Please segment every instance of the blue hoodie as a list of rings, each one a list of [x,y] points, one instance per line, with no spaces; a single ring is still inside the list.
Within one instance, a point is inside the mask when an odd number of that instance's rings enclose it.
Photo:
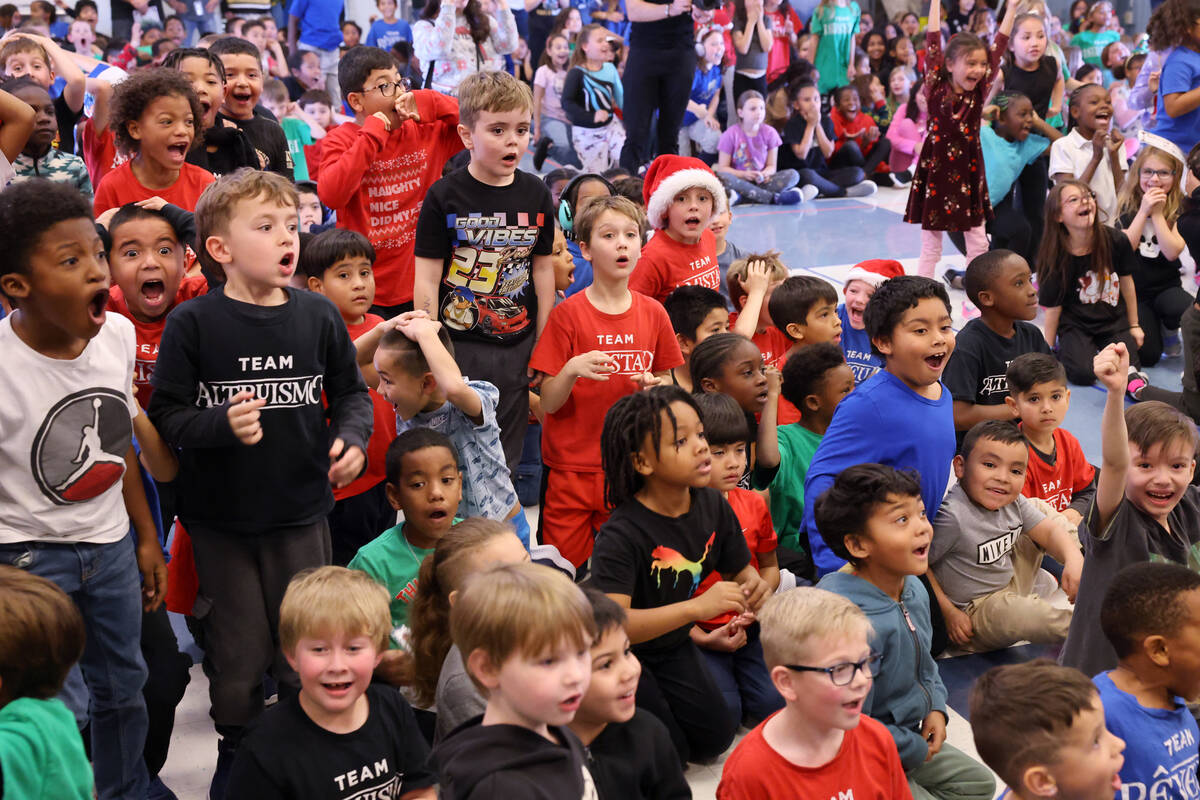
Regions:
[[[919,732],[924,719],[933,709],[946,714],[947,693],[930,651],[931,641],[931,625],[927,593],[917,577],[907,575],[899,603],[865,579],[849,573],[835,572],[824,575],[817,586],[848,598],[862,609],[873,626],[872,650],[883,657],[871,690],[864,704],[863,711],[887,726],[896,744],[904,770],[910,771],[924,763],[928,753],[928,744]]]

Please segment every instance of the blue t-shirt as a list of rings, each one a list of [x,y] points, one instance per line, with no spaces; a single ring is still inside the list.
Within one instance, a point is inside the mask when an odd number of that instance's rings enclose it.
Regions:
[[[722,83],[721,66],[716,64],[704,72],[697,67],[694,75],[689,100],[706,107],[714,96],[719,92]],[[690,111],[686,111],[682,125],[688,126],[696,122],[699,118]]]
[[[1046,151],[1050,143],[1048,139],[1036,134],[1029,134],[1023,142],[1008,141],[994,132],[991,125],[986,124],[981,127],[981,141],[987,185],[991,204],[994,207],[1006,197],[1025,166],[1037,160]]]
[[[1173,142],[1186,153],[1200,138],[1200,107],[1175,118],[1168,116],[1165,110],[1164,97],[1169,94],[1182,93],[1200,86],[1200,54],[1187,47],[1178,47],[1168,57],[1162,69],[1157,105],[1157,123],[1153,132]]]
[[[365,41],[368,46],[377,47],[389,51],[396,42],[402,40],[411,42],[413,38],[411,27],[406,21],[398,19],[395,23],[387,23],[381,19],[373,21]]]
[[[583,257],[578,243],[573,240],[567,240],[567,248],[572,257],[575,267],[572,283],[564,292],[564,297],[569,297],[576,293],[585,289],[593,283],[593,272],[591,263]]]
[[[339,20],[339,16],[342,10],[342,3],[335,0],[292,0],[289,10],[289,15],[299,18],[301,31],[298,43],[317,49],[331,51],[337,50],[343,41]]]
[[[838,305],[837,311],[841,324],[841,345],[847,363],[853,371],[856,386],[862,383],[884,367],[883,359],[872,352],[870,338],[866,330],[857,330],[851,327],[845,303]]]
[[[1183,698],[1175,697],[1175,709],[1147,708],[1139,703],[1136,697],[1117,688],[1107,671],[1093,677],[1104,707],[1107,730],[1125,741],[1124,762],[1119,774],[1123,787],[1118,797],[1155,798],[1165,800],[1192,800],[1200,797],[1200,784],[1197,779],[1199,729]]]
[[[941,393],[939,399],[931,400],[919,395],[899,378],[884,369],[859,386],[838,404],[830,425],[817,449],[805,478],[803,535],[807,535],[818,577],[837,570],[846,563],[828,548],[817,529],[813,515],[816,500],[845,468],[862,463],[880,463],[899,469],[915,469],[920,475],[922,498],[929,518],[935,514],[945,493],[956,448],[951,392],[939,382]]]

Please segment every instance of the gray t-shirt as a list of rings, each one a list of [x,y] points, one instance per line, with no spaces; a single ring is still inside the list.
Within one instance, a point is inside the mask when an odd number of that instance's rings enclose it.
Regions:
[[[437,713],[435,728],[435,742],[439,742],[459,725],[485,712],[487,703],[478,691],[468,675],[460,652],[456,645],[452,645],[444,660],[436,689],[435,702]]]
[[[951,488],[943,500],[933,524],[934,531],[929,557],[930,567],[948,598],[959,608],[964,608],[973,600],[1007,587],[1013,576],[1011,551],[1018,537],[1044,520],[1045,516],[1024,496],[996,511],[988,510],[970,500],[960,482]]]

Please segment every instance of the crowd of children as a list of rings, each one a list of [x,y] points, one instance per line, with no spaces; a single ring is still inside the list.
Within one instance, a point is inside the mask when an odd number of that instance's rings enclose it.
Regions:
[[[1151,22],[1154,76],[1104,0],[1070,12],[1069,37],[1040,0],[1006,3],[1001,12],[964,0],[880,23],[853,0],[822,0],[805,22],[785,0],[734,0],[715,10],[661,1],[427,2],[416,11],[382,0],[371,20],[344,19],[333,0],[293,0],[280,20],[269,3],[229,2],[223,33],[215,32],[219,3],[138,3],[102,37],[93,0],[69,8],[35,0],[27,17],[0,5],[0,242],[0,685],[0,793],[4,798],[173,798],[160,778],[189,669],[166,613],[182,614],[202,657],[217,745],[209,798],[685,798],[685,770],[727,753],[717,797],[994,798],[997,775],[1017,798],[1195,797],[1200,731],[1187,705],[1200,699],[1199,491],[1194,488],[1200,308],[1181,275],[1200,234],[1200,3],[1166,0]],[[908,191],[905,219],[922,227],[915,276],[894,260],[861,260],[839,286],[727,239],[733,206],[874,195],[881,187]],[[696,66],[681,129],[656,138],[679,146],[629,170],[625,94],[645,95],[628,55],[690,14]],[[1042,660],[990,670],[970,690],[978,761],[947,742],[948,697],[935,656],[1002,649],[1019,642],[1061,646],[1060,666]],[[1063,425],[1073,383],[1105,391],[1098,466]],[[943,275],[979,312],[956,334],[946,287],[935,278],[945,231],[967,256],[967,270]],[[1183,393],[1151,386],[1143,368],[1183,353]]]

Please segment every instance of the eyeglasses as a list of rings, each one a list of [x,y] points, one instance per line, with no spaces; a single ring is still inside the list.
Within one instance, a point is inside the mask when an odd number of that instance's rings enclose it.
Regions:
[[[1173,171],[1169,170],[1157,170],[1149,168],[1142,168],[1140,171],[1140,176],[1147,179],[1151,178],[1166,179],[1173,177]]]
[[[383,97],[391,97],[395,96],[398,90],[408,91],[412,87],[408,78],[403,78],[398,82],[385,82],[369,88],[363,88],[361,93],[365,94],[371,91],[378,90]]]
[[[786,669],[801,672],[819,672],[827,674],[834,686],[844,686],[850,684],[860,669],[867,678],[872,678],[878,675],[878,668],[882,658],[880,654],[874,653],[861,661],[840,663],[829,667],[815,667],[785,664]]]
[[[1064,199],[1062,205],[1067,206],[1076,205],[1085,200],[1085,199],[1094,201],[1096,197],[1095,193],[1091,191],[1086,191],[1077,196],[1074,196]]]

